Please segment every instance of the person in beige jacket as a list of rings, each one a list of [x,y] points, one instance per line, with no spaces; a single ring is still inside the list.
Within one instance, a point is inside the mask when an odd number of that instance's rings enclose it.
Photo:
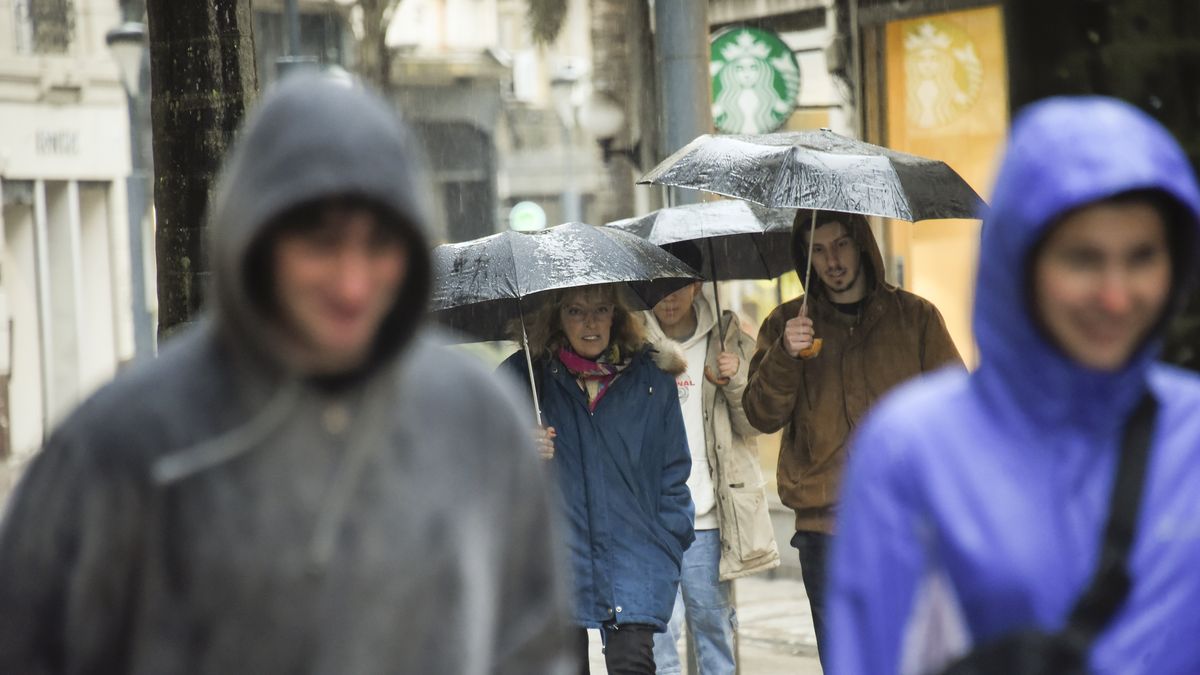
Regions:
[[[679,597],[667,632],[655,635],[655,660],[660,674],[680,673],[678,643],[684,618],[693,639],[701,675],[735,673],[733,638],[737,618],[731,600],[731,579],[778,567],[780,559],[768,512],[763,475],[757,452],[756,431],[747,419],[741,404],[754,344],[733,312],[725,311],[719,317],[711,295],[698,282],[673,293],[644,315],[651,343],[683,350],[688,365],[676,379],[692,458],[692,471],[688,481],[695,505],[696,540],[684,555]],[[688,260],[687,253],[674,252],[695,267],[699,261]]]

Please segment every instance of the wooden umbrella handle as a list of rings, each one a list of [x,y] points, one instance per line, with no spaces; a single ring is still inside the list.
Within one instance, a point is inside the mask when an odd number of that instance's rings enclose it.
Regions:
[[[704,376],[709,382],[718,386],[722,386],[726,385],[730,382],[730,378],[726,377],[720,377],[713,372],[710,366],[706,365],[704,369]]]
[[[822,338],[814,337],[811,346],[804,349],[800,350],[799,355],[801,359],[809,359],[817,357],[821,350],[823,342]]]

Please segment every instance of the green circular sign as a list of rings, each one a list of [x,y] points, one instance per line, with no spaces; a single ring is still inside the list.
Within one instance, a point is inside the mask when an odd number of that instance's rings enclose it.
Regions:
[[[740,26],[725,29],[712,36],[710,54],[710,72],[712,79],[712,112],[715,126],[720,132],[735,134],[755,134],[772,132],[780,128],[795,110],[800,86],[800,68],[793,52],[775,32],[757,28]]]
[[[509,214],[509,225],[512,230],[523,232],[535,231],[545,228],[547,221],[547,217],[543,208],[535,202],[527,201],[522,201],[512,207]]]

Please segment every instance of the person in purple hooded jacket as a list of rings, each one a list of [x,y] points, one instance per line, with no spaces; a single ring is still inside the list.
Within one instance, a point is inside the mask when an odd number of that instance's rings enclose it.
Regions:
[[[984,644],[1017,630],[1059,631],[1096,568],[1124,427],[1144,394],[1157,400],[1141,504],[1128,564],[1132,590],[1087,651],[1088,666],[1096,673],[1200,673],[1200,441],[1200,376],[1156,362],[1165,325],[1193,280],[1200,260],[1200,191],[1184,153],[1166,130],[1136,108],[1110,98],[1053,98],[1030,106],[1016,119],[988,214],[984,218],[973,324],[982,363],[975,373],[945,372],[899,388],[872,412],[853,443],[832,562],[830,600],[832,671],[838,675],[936,671],[939,666],[917,652],[932,627],[944,642],[958,630],[966,644]],[[931,619],[930,608],[939,605],[942,617]]]

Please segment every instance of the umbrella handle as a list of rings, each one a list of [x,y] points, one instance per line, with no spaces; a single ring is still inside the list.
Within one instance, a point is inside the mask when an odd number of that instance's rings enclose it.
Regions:
[[[722,386],[726,385],[730,382],[730,378],[726,377],[722,377],[715,374],[710,367],[706,365],[704,369],[704,377],[711,383],[718,386]]]
[[[812,345],[810,347],[800,350],[799,355],[801,359],[810,359],[818,356],[821,350],[823,342],[823,339],[818,337],[814,337]]]

